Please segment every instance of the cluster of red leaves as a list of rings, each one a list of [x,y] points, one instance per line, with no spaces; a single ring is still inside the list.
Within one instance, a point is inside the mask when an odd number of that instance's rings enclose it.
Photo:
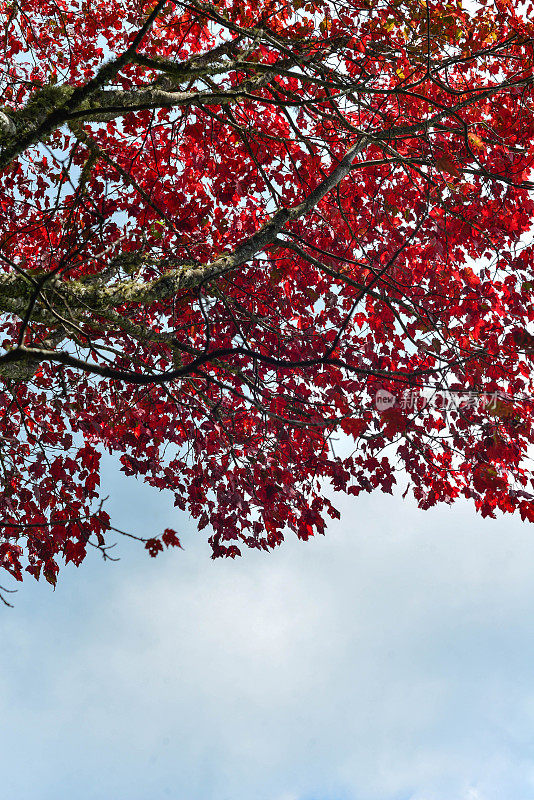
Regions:
[[[90,121],[85,127],[106,157],[94,158],[67,125],[59,128],[14,161],[0,176],[0,269],[10,275],[13,263],[33,275],[61,269],[65,281],[91,281],[124,252],[145,253],[134,278],[149,284],[177,264],[204,264],[237,247],[260,228],[275,206],[293,209],[325,178],[363,131],[370,135],[352,171],[306,216],[292,221],[278,239],[240,268],[165,299],[121,304],[115,311],[153,335],[144,339],[95,311],[75,346],[90,350],[88,358],[126,371],[164,373],[202,353],[207,359],[178,380],[142,387],[45,361],[27,383],[3,379],[1,434],[0,562],[18,580],[24,569],[55,583],[59,555],[79,565],[91,540],[101,547],[111,521],[98,504],[100,451],[118,454],[124,473],[175,495],[175,506],[208,528],[214,556],[237,556],[243,546],[266,549],[279,545],[288,530],[305,539],[325,529],[325,517],[338,515],[324,492],[392,491],[398,474],[408,474],[415,498],[423,508],[465,496],[485,515],[515,511],[534,522],[534,479],[526,457],[534,438],[532,392],[534,253],[527,235],[534,210],[528,179],[534,158],[533,26],[502,1],[467,14],[459,2],[352,0],[345,2],[246,3],[222,0],[211,7],[222,19],[217,25],[201,3],[168,3],[142,44],[143,55],[184,62],[260,23],[270,36],[242,58],[274,65],[283,50],[322,65],[313,82],[289,68],[238,101],[132,111],[118,118]],[[150,10],[139,0],[27,1],[22,15],[4,1],[6,76],[1,85],[4,106],[29,109],[34,86],[82,85],[109,55],[122,53]],[[417,401],[424,389],[494,397],[494,401],[441,406]],[[146,83],[147,67],[130,62],[114,78],[114,86],[127,92]],[[5,350],[18,341],[21,319],[6,310],[0,318]],[[328,88],[329,69],[355,85],[336,107]],[[213,80],[212,91],[233,90],[247,77],[238,68]],[[357,442],[352,455],[335,454],[331,440],[340,429]],[[180,542],[173,530],[145,542],[151,555]],[[379,409],[374,399],[380,389],[398,398],[391,408]],[[30,332],[38,343],[51,332],[37,318]],[[83,191],[69,187],[83,174]],[[172,347],[163,334],[173,331]]]

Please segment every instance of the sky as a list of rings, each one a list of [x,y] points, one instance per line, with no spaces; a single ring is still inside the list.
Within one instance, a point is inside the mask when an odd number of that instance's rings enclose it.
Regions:
[[[177,525],[185,548],[151,560],[137,544],[119,541],[120,562],[104,563],[95,551],[82,566],[63,569],[55,593],[49,585],[28,580],[14,597],[15,609],[0,609],[0,763],[3,797],[24,800],[166,800],[534,800],[534,529],[514,519],[482,520],[465,504],[422,512],[407,500],[377,494],[360,498],[336,498],[343,515],[324,536],[305,543],[292,538],[273,554],[250,553],[241,559],[211,561],[205,539],[184,516],[179,519],[164,496],[120,475],[109,461],[104,478],[115,523],[141,535]]]

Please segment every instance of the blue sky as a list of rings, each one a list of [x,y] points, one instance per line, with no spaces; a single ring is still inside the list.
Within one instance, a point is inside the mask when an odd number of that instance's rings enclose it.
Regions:
[[[156,800],[168,798],[218,800],[530,800],[534,795],[534,529],[512,519],[481,520],[465,505],[422,513],[404,500],[379,495],[341,500],[342,521],[331,525],[328,535],[307,543],[290,540],[273,555],[251,554],[238,561],[211,561],[205,539],[185,520],[178,522],[185,549],[151,560],[137,547],[121,541],[121,562],[105,565],[94,553],[80,569],[66,568],[55,592],[48,585],[28,581],[16,596],[16,609],[1,612],[2,643],[0,659],[0,762],[4,797],[27,800]],[[143,534],[177,521],[164,497],[115,474],[110,464],[106,478],[116,523]]]

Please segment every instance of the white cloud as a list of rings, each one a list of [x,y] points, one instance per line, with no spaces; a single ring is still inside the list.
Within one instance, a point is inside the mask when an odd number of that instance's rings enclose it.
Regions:
[[[308,543],[290,542],[271,556],[252,554],[237,562],[211,562],[196,533],[183,537],[187,549],[154,562],[130,552],[119,565],[94,565],[71,571],[52,597],[45,586],[27,590],[5,621],[3,662],[0,666],[2,732],[0,746],[6,796],[49,798],[198,798],[202,800],[446,800],[501,800],[508,797],[534,798],[534,765],[530,745],[534,714],[534,642],[532,635],[534,538],[530,528],[511,521],[483,521],[461,508],[421,513],[399,500],[377,496],[344,503],[343,519],[323,538]],[[156,512],[147,503],[146,520]]]

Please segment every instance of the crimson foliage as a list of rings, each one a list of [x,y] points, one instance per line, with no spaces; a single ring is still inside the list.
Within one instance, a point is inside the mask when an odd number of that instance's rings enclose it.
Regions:
[[[400,474],[422,509],[466,496],[485,517],[504,510],[534,521],[533,477],[527,451],[534,438],[532,396],[534,254],[529,233],[534,208],[530,178],[534,154],[533,6],[516,12],[510,2],[484,0],[465,11],[458,0],[262,0],[258,2],[175,0],[147,4],[139,0],[1,0],[2,53],[0,132],[0,470],[0,562],[18,580],[25,570],[55,583],[60,559],[80,564],[90,543],[106,553],[106,533],[114,529],[100,499],[99,461],[103,450],[118,454],[124,473],[175,495],[175,504],[209,530],[213,556],[236,556],[245,547],[272,549],[291,530],[303,539],[325,530],[325,516],[337,517],[327,492],[391,491]],[[170,529],[144,540],[151,555],[180,543],[176,533]],[[351,456],[337,456],[330,443],[342,431],[355,442]]]

